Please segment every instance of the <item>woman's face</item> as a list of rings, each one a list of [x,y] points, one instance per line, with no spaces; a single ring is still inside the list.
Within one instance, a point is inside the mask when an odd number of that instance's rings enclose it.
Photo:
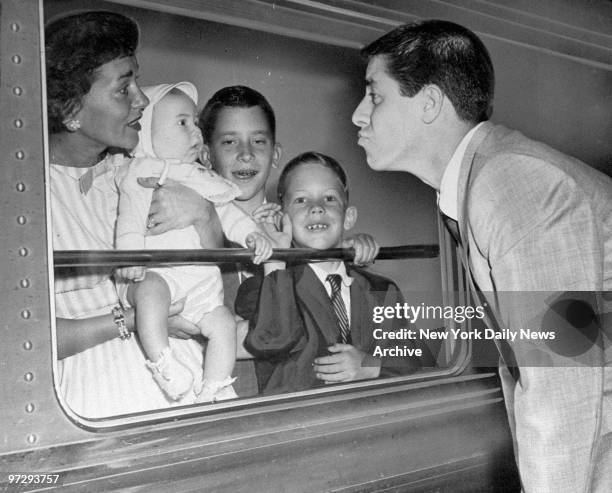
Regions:
[[[135,56],[118,58],[102,65],[96,70],[95,79],[89,91],[82,99],[82,107],[72,118],[80,122],[80,128],[75,132],[81,139],[83,145],[100,153],[109,147],[116,147],[130,150],[134,148],[138,142],[139,120],[142,115],[142,111],[149,102],[137,83],[138,66]]]

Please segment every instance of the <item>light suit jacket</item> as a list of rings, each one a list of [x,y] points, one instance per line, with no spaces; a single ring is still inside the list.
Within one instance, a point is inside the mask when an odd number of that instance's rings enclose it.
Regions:
[[[495,314],[501,328],[513,330],[528,329],[550,329],[557,332],[555,341],[535,342],[519,338],[511,344],[520,367],[520,379],[517,385],[502,368],[502,380],[522,483],[525,491],[612,491],[612,373],[610,353],[610,326],[611,298],[604,293],[612,291],[612,179],[594,169],[541,143],[530,140],[518,132],[487,122],[478,128],[468,147],[461,166],[458,189],[458,224],[463,246],[463,261]],[[564,310],[575,310],[576,305],[582,318],[572,327]]]

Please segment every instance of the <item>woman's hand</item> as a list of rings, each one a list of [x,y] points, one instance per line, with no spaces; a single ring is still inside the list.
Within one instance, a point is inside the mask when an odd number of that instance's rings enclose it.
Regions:
[[[157,186],[158,177],[148,177],[146,178],[138,178],[138,183],[145,188],[154,188],[148,219],[148,228],[147,235],[157,235],[171,230],[180,229],[193,225],[199,233],[202,248],[220,248],[223,243],[223,233],[221,224],[214,205],[200,196],[196,191],[171,179],[166,180],[163,186]]]

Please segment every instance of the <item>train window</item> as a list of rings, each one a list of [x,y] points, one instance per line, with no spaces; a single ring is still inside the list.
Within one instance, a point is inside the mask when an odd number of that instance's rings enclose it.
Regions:
[[[384,376],[326,385],[320,380],[266,387],[276,377],[283,383],[281,367],[290,375],[301,351],[312,351],[309,361],[325,355],[325,334],[313,349],[312,334],[299,338],[288,353],[255,359],[244,356],[235,363],[233,388],[239,398],[217,391],[217,403],[199,397],[202,386],[196,369],[210,371],[202,361],[203,352],[209,355],[213,345],[201,336],[187,337],[194,325],[175,327],[175,333],[187,338],[170,338],[174,357],[163,367],[146,367],[144,354],[148,343],[124,337],[132,325],[132,310],[113,311],[118,299],[114,269],[126,261],[126,254],[112,255],[117,204],[116,175],[127,160],[123,155],[92,166],[67,153],[72,147],[59,143],[58,134],[79,135],[97,144],[108,137],[102,122],[106,102],[79,118],[65,118],[59,130],[49,125],[47,183],[51,243],[54,249],[55,318],[55,383],[60,400],[75,419],[84,419],[94,427],[119,419],[131,422],[253,406],[332,393],[348,394],[374,388],[390,393],[403,381],[443,377],[464,370],[470,346],[455,335],[457,327],[479,322],[478,307],[469,308],[452,243],[439,223],[433,191],[408,174],[375,173],[367,167],[350,116],[362,96],[364,67],[357,48],[386,28],[363,18],[363,29],[354,30],[354,23],[331,16],[324,21],[304,10],[276,9],[275,5],[237,12],[234,2],[216,2],[187,9],[189,2],[121,2],[55,0],[44,2],[44,20],[56,19],[73,10],[103,9],[128,16],[137,22],[141,31],[136,64],[123,57],[121,63],[107,67],[99,96],[103,98],[116,79],[126,78],[125,92],[136,91],[131,71],[138,69],[140,86],[190,81],[199,93],[198,110],[220,87],[245,85],[264,95],[276,114],[276,142],[282,145],[282,156],[271,170],[266,189],[268,202],[276,200],[275,191],[281,168],[290,158],[311,149],[333,157],[347,170],[351,203],[359,212],[355,231],[370,233],[382,245],[413,245],[400,251],[399,258],[378,261],[366,270],[394,280],[401,293],[384,296],[389,284],[377,284],[375,301],[361,301],[351,307],[350,317],[361,317],[362,331],[373,341],[362,352],[391,362]],[[194,262],[225,260],[222,270],[240,272],[239,280],[251,267],[244,252],[236,254],[236,261],[213,249],[191,257]],[[148,265],[186,263],[180,252],[158,251],[156,255],[130,257]],[[188,373],[189,385],[168,386],[168,372]],[[300,303],[299,312],[313,318],[317,310]],[[47,98],[61,98],[58,87],[47,86]],[[259,309],[276,312],[273,301]],[[386,257],[397,257],[395,249],[385,249]],[[109,329],[123,336],[108,339]],[[226,305],[232,305],[226,282]],[[359,347],[360,342],[347,341],[347,345]],[[131,130],[142,126],[128,121]],[[57,72],[47,72],[47,77],[57,77]],[[246,180],[251,170],[237,178]]]

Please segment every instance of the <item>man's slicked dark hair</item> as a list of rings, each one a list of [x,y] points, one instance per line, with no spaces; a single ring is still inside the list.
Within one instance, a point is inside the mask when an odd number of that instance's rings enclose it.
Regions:
[[[200,114],[199,119],[199,126],[203,135],[204,143],[210,144],[216,126],[219,113],[224,107],[241,108],[249,108],[259,106],[262,110],[266,118],[274,141],[275,141],[276,123],[274,112],[271,106],[267,100],[262,94],[255,90],[246,86],[237,85],[225,87],[216,92],[207,102]]]
[[[414,97],[425,85],[434,84],[440,88],[453,105],[457,114],[462,120],[477,123],[487,120],[491,115],[494,92],[494,70],[488,51],[480,39],[469,29],[451,22],[439,20],[426,20],[400,26],[391,31],[362,49],[362,55],[368,59],[380,55],[386,60],[388,74],[399,83],[403,96]]]
[[[312,151],[308,151],[301,154],[290,160],[284,167],[279,178],[277,189],[277,197],[282,204],[285,193],[289,175],[294,170],[301,165],[315,163],[332,170],[342,184],[346,200],[348,201],[349,190],[348,189],[348,181],[346,173],[338,161],[331,157],[321,153]]]
[[[49,132],[53,134],[65,130],[63,122],[68,116],[80,109],[83,96],[88,93],[95,79],[95,71],[101,66],[116,59],[135,55],[139,39],[139,30],[135,21],[121,14],[108,11],[85,11],[71,14],[49,21],[45,28],[45,44],[48,118]]]

